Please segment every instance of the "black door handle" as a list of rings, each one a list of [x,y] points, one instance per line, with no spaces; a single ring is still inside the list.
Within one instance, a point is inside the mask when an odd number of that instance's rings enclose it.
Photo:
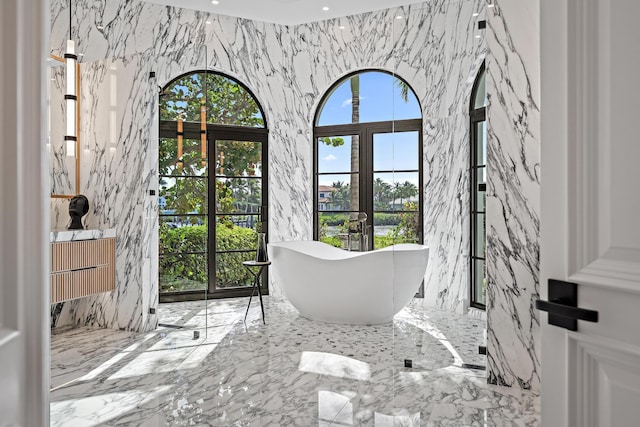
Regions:
[[[552,314],[572,319],[589,321],[590,322],[598,322],[598,312],[593,310],[569,306],[560,301],[546,301],[537,299],[535,305],[538,310],[549,312]]]
[[[577,306],[578,296],[576,283],[566,282],[554,279],[548,279],[548,292],[550,301],[536,300],[535,305],[538,310],[549,312],[548,321],[549,324],[562,327],[573,331],[577,331],[577,320],[583,320],[591,322],[598,322],[598,312],[594,310],[579,308]]]

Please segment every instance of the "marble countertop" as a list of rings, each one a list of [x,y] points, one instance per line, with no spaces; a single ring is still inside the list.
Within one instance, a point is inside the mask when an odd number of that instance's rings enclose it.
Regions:
[[[89,240],[103,238],[112,238],[116,236],[116,229],[86,229],[70,230],[62,229],[60,230],[54,230],[50,232],[50,242],[60,242],[84,240]]]

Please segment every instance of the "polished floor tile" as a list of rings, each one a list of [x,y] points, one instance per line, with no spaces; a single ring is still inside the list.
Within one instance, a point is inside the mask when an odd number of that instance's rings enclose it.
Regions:
[[[485,357],[477,354],[478,346],[484,344],[484,323],[468,317],[422,307],[420,300],[415,300],[388,325],[362,326],[327,324],[302,318],[288,302],[272,297],[265,297],[266,325],[262,324],[259,302],[253,301],[246,324],[243,320],[247,298],[199,302],[164,304],[159,307],[160,328],[147,334],[80,328],[52,336],[52,363],[51,426],[129,425],[134,426],[510,426],[534,426],[539,424],[539,398],[531,392],[487,385],[484,370],[462,368],[468,364],[485,366]],[[405,359],[412,362],[412,368],[405,367]]]

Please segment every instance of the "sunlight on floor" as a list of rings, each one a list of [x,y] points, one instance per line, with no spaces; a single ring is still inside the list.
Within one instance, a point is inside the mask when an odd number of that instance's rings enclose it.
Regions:
[[[170,386],[159,386],[150,390],[138,389],[113,393],[109,393],[75,399],[65,400],[55,402],[51,402],[51,412],[73,413],[73,416],[66,418],[61,425],[70,426],[92,427],[105,423],[142,405],[156,398],[161,395],[169,392],[173,388]]]
[[[350,400],[358,395],[351,391],[350,396],[330,391],[320,390],[322,391],[318,391],[318,417],[319,421],[324,421],[340,425],[353,425],[353,405]]]
[[[300,358],[300,362],[298,368],[301,371],[343,378],[353,379],[361,381],[368,381],[371,377],[371,369],[369,364],[349,357],[330,353],[319,352],[303,351]]]
[[[315,425],[320,427],[365,425],[374,427],[432,425],[499,425],[499,420],[506,420],[514,425],[535,425],[539,403],[530,393],[487,386],[485,373],[463,368],[459,363],[486,364],[484,359],[474,353],[482,339],[482,328],[475,320],[457,317],[449,312],[404,310],[392,324],[383,326],[359,326],[327,324],[302,318],[285,300],[266,298],[267,325],[263,325],[259,307],[251,310],[248,323],[243,322],[247,299],[209,302],[206,316],[200,303],[177,303],[163,307],[163,323],[177,327],[164,327],[139,335],[124,332],[88,329],[52,336],[52,379],[56,386],[51,395],[51,426],[143,425],[148,426],[181,425]],[[403,359],[413,359],[413,368],[403,368]]]

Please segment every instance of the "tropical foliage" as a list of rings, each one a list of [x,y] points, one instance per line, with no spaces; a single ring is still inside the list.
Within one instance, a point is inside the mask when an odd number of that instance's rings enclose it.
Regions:
[[[245,213],[257,213],[262,203],[261,175],[262,171],[262,146],[261,142],[212,139],[207,140],[207,125],[229,125],[256,128],[265,127],[262,113],[253,96],[239,83],[223,75],[213,73],[199,72],[179,77],[162,90],[160,95],[159,112],[161,123],[169,123],[176,131],[162,133],[159,143],[159,194],[163,202],[159,241],[160,251],[160,292],[170,292],[206,289],[208,282],[208,258],[208,226],[215,226],[217,259],[215,277],[217,287],[244,286],[250,284],[248,272],[241,265],[242,261],[255,258],[256,218]],[[217,214],[215,224],[208,224],[210,190],[209,175],[215,175],[215,210]],[[184,134],[177,135],[181,128]]]
[[[403,210],[406,202],[418,195],[418,188],[414,183],[407,181],[401,183],[397,182],[393,184],[385,181],[380,178],[375,178],[373,186],[373,198],[375,210]],[[341,181],[336,181],[331,184],[332,189],[328,194],[326,205],[331,206],[330,210],[351,210],[351,199],[352,191],[349,183],[345,183]],[[415,204],[411,206],[418,207]]]
[[[207,288],[208,268],[208,257],[206,253],[207,241],[207,225],[197,225],[171,228],[164,224],[160,226],[160,253],[165,255],[160,256],[159,263],[161,292],[170,292],[196,290],[201,290]],[[224,259],[216,263],[216,279],[218,287],[242,286],[250,284],[250,276],[242,265],[242,261],[255,258],[255,251],[249,251],[244,253],[220,254]],[[218,223],[216,227],[216,242],[218,251],[239,250],[256,247],[257,240],[257,234],[254,230],[233,225]]]

